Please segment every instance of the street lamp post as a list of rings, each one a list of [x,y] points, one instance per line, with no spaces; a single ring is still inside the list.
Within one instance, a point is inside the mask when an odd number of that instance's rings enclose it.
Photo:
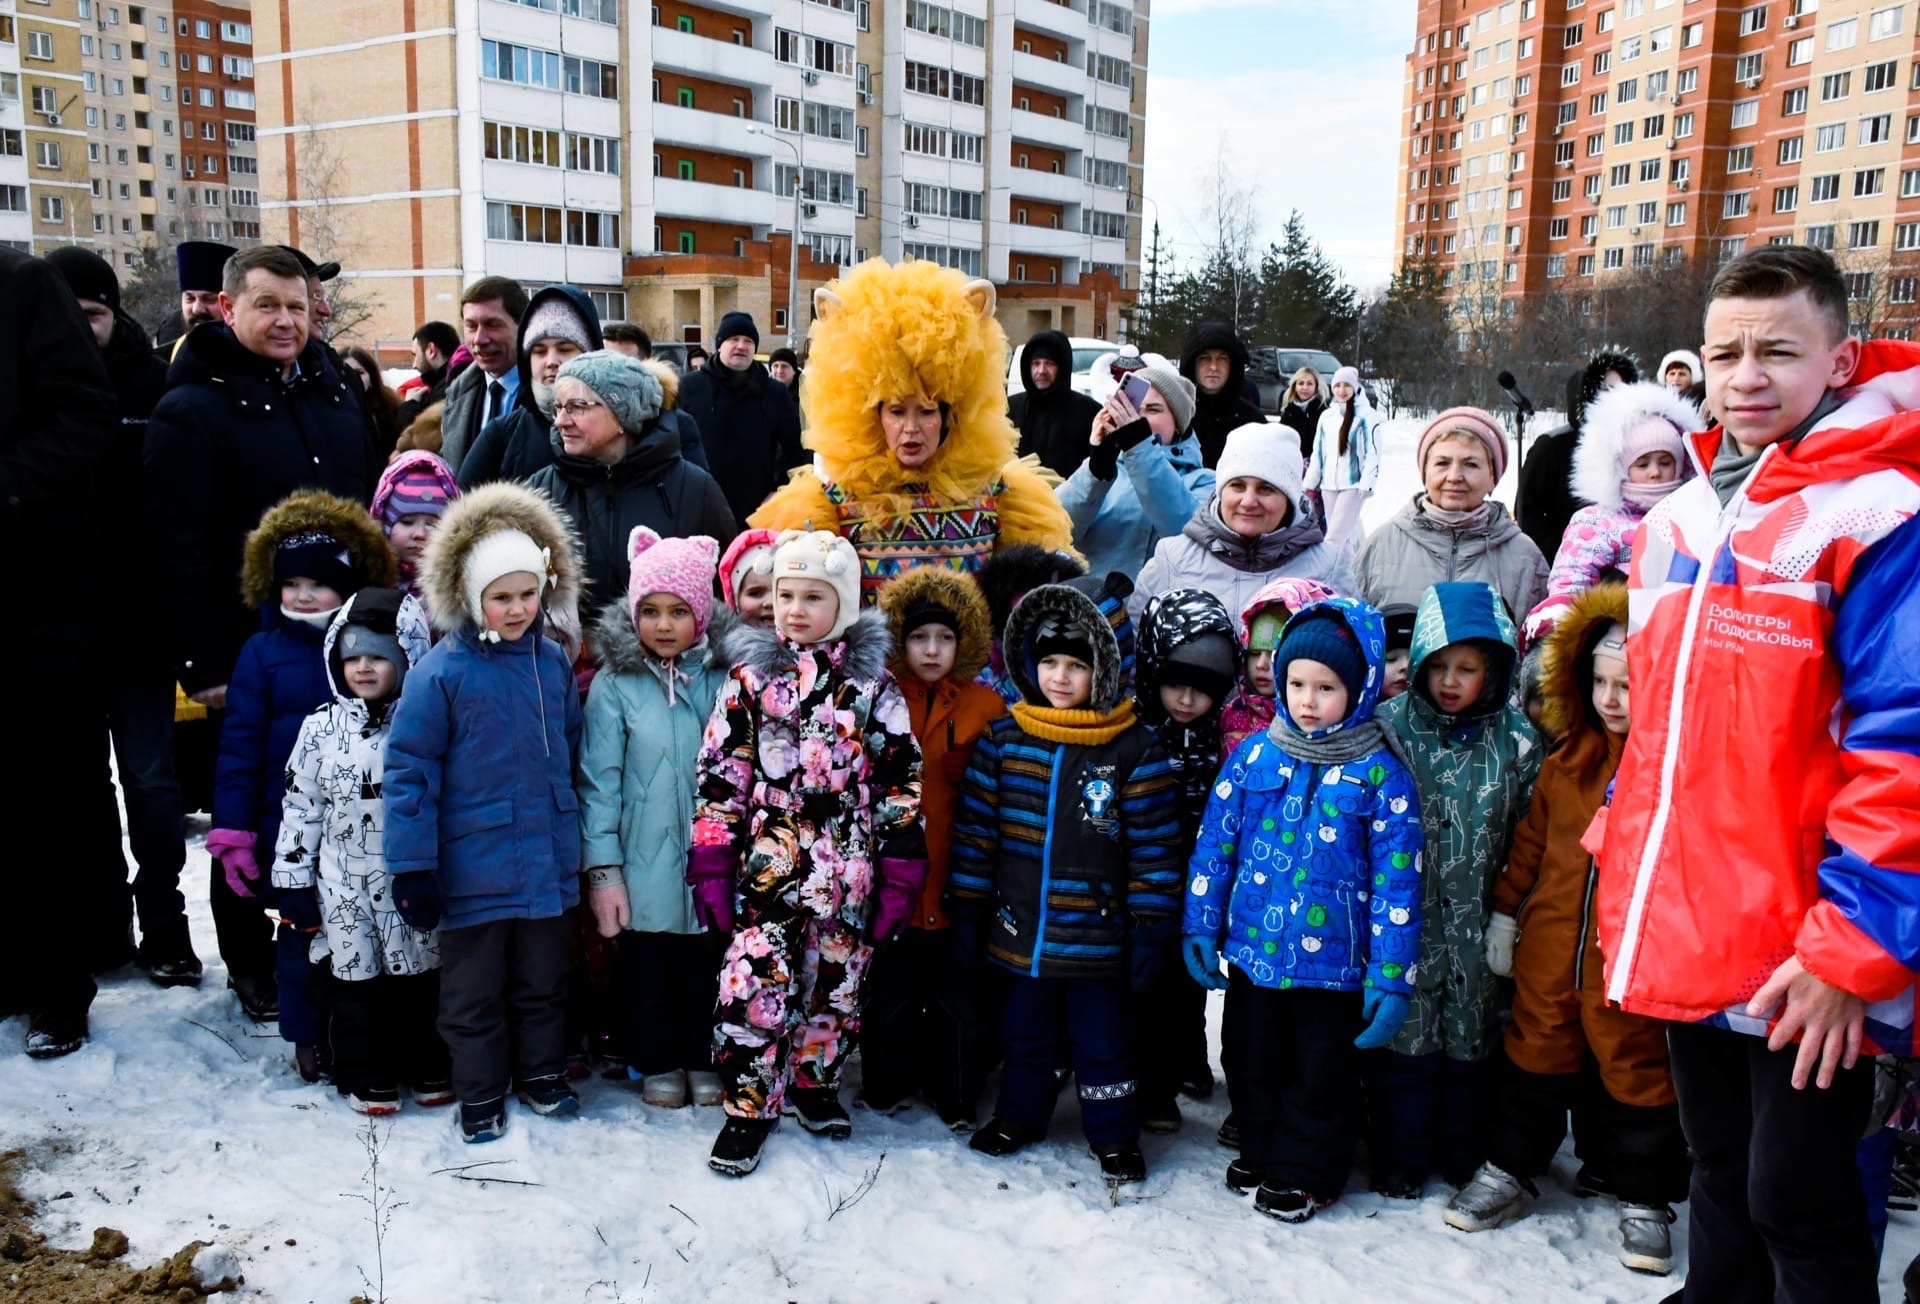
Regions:
[[[763,136],[771,143],[791,150],[795,158],[795,174],[793,184],[793,218],[791,230],[787,335],[788,347],[793,348],[798,335],[798,256],[803,186],[803,171],[798,147],[756,124],[748,124],[747,133]]]

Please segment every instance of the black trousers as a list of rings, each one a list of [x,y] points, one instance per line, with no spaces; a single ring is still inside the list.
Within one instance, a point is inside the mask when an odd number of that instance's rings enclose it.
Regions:
[[[349,982],[324,971],[317,984],[326,1016],[326,1032],[333,1054],[335,1084],[343,1094],[374,1087],[422,1086],[447,1082],[449,1073],[448,1050],[435,1028],[440,992],[439,971],[408,975],[384,974]]]
[[[1450,1183],[1464,1184],[1486,1156],[1485,1099],[1489,1090],[1488,1064],[1455,1060],[1440,1052],[1412,1057],[1382,1049],[1360,1055],[1368,1105],[1370,1158],[1374,1173],[1399,1172],[1422,1178],[1436,1170]]]
[[[861,1031],[862,1093],[869,1102],[885,1106],[924,1091],[943,1118],[972,1118],[993,1058],[993,1039],[984,987],[986,976],[977,965],[970,969],[960,963],[948,930],[908,929],[895,941],[877,946],[864,983]]]
[[[680,1070],[710,1071],[713,1067],[714,1014],[719,975],[728,935],[715,933],[684,934],[628,931],[617,940],[617,973],[622,996],[626,1061],[633,1070],[644,1075]]]
[[[1243,1161],[1275,1187],[1304,1190],[1320,1197],[1334,1197],[1344,1189],[1356,1149],[1358,1054],[1352,1043],[1361,1030],[1361,993],[1299,988],[1280,990],[1257,987],[1237,969],[1231,969],[1226,1001],[1228,1014],[1235,1019],[1236,1047],[1231,1079]]]
[[[1871,1109],[1874,1071],[1870,1059],[1836,1073],[1832,1087],[1795,1090],[1790,1081],[1796,1050],[1770,1051],[1761,1037],[1701,1025],[1671,1024],[1668,1041],[1682,1124],[1693,1162],[1688,1211],[1689,1270],[1683,1298],[1689,1304],[1845,1304],[1877,1300],[1877,1267],[1856,1155]]]
[[[1591,1172],[1604,1175],[1606,1188],[1626,1204],[1669,1205],[1687,1199],[1688,1163],[1678,1106],[1635,1106],[1616,1101],[1602,1089],[1596,1099],[1586,1093],[1588,1074],[1543,1075],[1521,1070],[1501,1055],[1494,1068],[1493,1115],[1487,1158],[1510,1174],[1532,1182],[1544,1173],[1566,1137],[1569,1117],[1584,1098],[1589,1104],[1582,1119],[1584,1157]]]
[[[571,913],[540,920],[510,919],[441,930],[441,969],[438,1029],[450,1052],[452,1083],[461,1103],[478,1104],[501,1099],[512,1082],[560,1075],[566,1065],[566,1009]]]
[[[136,669],[107,688],[108,719],[125,810],[128,841],[136,866],[133,891],[143,937],[151,939],[185,930],[184,900],[178,885],[185,858],[181,793],[175,775],[172,745],[175,688],[168,671],[142,672]]]
[[[276,976],[275,924],[266,915],[267,900],[272,894],[270,883],[273,848],[258,844],[254,851],[261,876],[250,885],[255,895],[248,899],[231,891],[219,860],[210,861],[209,898],[220,956],[231,977],[246,976],[273,982]]]
[[[1173,1100],[1182,1081],[1210,1077],[1211,1071],[1205,1028],[1206,990],[1192,980],[1180,958],[1170,948],[1164,964],[1145,989],[1134,994],[1135,1044],[1143,1049],[1137,1058],[1143,1100],[1164,1102]]]

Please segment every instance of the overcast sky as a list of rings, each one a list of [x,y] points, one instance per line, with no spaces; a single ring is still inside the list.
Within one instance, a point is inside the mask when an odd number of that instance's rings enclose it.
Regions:
[[[1362,289],[1384,284],[1391,272],[1397,229],[1394,216],[1404,60],[1413,42],[1415,0],[1155,0],[1151,13],[1144,191],[1158,209],[1163,236],[1183,264],[1199,255],[1208,226],[1206,192],[1216,156],[1223,152],[1238,182],[1255,187],[1265,220],[1263,235],[1277,237],[1290,208],[1300,209],[1311,233]]]

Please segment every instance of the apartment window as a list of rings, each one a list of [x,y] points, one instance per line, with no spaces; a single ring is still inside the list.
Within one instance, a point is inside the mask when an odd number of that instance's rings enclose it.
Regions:
[[[1631,121],[1615,124],[1613,132],[1613,144],[1617,146],[1631,144],[1634,139],[1635,124]]]
[[[1850,272],[1844,274],[1848,300],[1854,302],[1865,301],[1872,297],[1872,273],[1862,272]]]
[[[1693,67],[1680,71],[1676,80],[1676,93],[1681,94],[1691,93],[1697,89],[1698,79],[1698,69]]]
[[[1668,204],[1666,222],[1668,226],[1681,226],[1685,224],[1687,213],[1687,205],[1685,201],[1673,201]]]
[[[61,196],[44,195],[40,197],[39,210],[40,220],[47,223],[60,223],[66,220],[65,200]]]
[[[1821,102],[1825,103],[1845,99],[1850,92],[1850,71],[1824,76],[1821,83]]]
[[[1606,113],[1608,93],[1603,90],[1590,95],[1588,109],[1589,113],[1595,116],[1601,116]]]
[[[1896,88],[1898,83],[1898,61],[1886,61],[1866,66],[1863,79],[1863,92],[1873,93]]]
[[[1753,126],[1757,123],[1758,99],[1748,99],[1734,102],[1728,124],[1733,128],[1741,128]]]
[[[1683,26],[1681,30],[1681,46],[1683,50],[1697,47],[1701,44],[1703,37],[1703,22],[1693,22]]]
[[[26,58],[51,61],[54,57],[54,49],[51,32],[30,29],[27,34]]]
[[[1627,223],[1628,205],[1621,204],[1607,207],[1606,212],[1606,225],[1608,230],[1623,228]]]
[[[1782,116],[1794,116],[1803,115],[1807,108],[1807,87],[1799,87],[1786,91],[1783,96]]]
[[[1614,22],[1614,12],[1610,9],[1601,12],[1595,19],[1595,29],[1597,33],[1606,33],[1613,30]]]
[[[1648,34],[1647,41],[1647,47],[1650,54],[1656,54],[1666,52],[1672,48],[1674,28],[1670,25],[1655,29]]]
[[[1884,168],[1857,170],[1853,177],[1853,196],[1857,198],[1877,196],[1884,192]]]
[[[1815,147],[1816,153],[1834,152],[1843,149],[1846,144],[1846,123],[1833,123],[1817,127],[1815,137]]]
[[[1813,36],[1805,36],[1790,41],[1788,45],[1787,58],[1787,66],[1792,67],[1802,66],[1810,62],[1813,56]]]
[[[1632,164],[1623,163],[1615,165],[1610,169],[1608,185],[1613,186],[1624,186],[1631,181]]]
[[[1840,175],[1836,173],[1813,176],[1810,181],[1809,201],[1813,203],[1835,202],[1839,197],[1840,185]]]
[[[1907,251],[1920,250],[1920,222],[1904,222],[1896,225],[1895,232],[1894,246],[1897,251]]]
[[[1594,274],[1595,260],[1593,254],[1580,255],[1577,261],[1577,275],[1584,277],[1590,277]]]
[[[1868,38],[1870,42],[1893,38],[1901,34],[1904,5],[1894,5],[1875,10],[1869,15]]]
[[[1693,136],[1695,116],[1692,112],[1675,114],[1674,121],[1674,135],[1677,139]]]
[[[1909,144],[1920,143],[1920,116],[1909,117],[1907,124],[1906,140]]]
[[[1569,87],[1579,84],[1581,69],[1579,63],[1569,63],[1564,65],[1561,70],[1561,86]]]
[[[36,143],[35,161],[37,166],[44,169],[58,170],[62,165],[62,155],[59,143],[54,141],[42,140]]]
[[[1567,261],[1566,255],[1555,254],[1547,258],[1545,275],[1552,280],[1564,277],[1566,273]]]
[[[1920,167],[1902,170],[1899,193],[1901,198],[1920,196]]]
[[[482,77],[551,89],[559,89],[561,84],[560,59],[556,53],[489,40],[482,40]]]
[[[1571,48],[1582,43],[1584,38],[1583,23],[1574,23],[1566,26],[1563,32],[1563,48]]]
[[[563,60],[563,89],[568,93],[612,100],[618,100],[619,67],[615,64],[566,56]]]
[[[1734,173],[1752,171],[1754,164],[1755,146],[1748,145],[1729,149],[1726,168],[1728,173]]]
[[[1604,153],[1606,146],[1604,133],[1594,133],[1587,138],[1587,144],[1586,153],[1588,157],[1598,157]]]
[[[1659,202],[1655,200],[1641,201],[1637,206],[1635,220],[1636,225],[1649,225],[1654,223],[1658,220],[1659,210]]]
[[[1798,185],[1787,185],[1775,189],[1772,211],[1776,213],[1789,213],[1797,211],[1799,190]]]
[[[1797,136],[1780,140],[1777,153],[1777,162],[1783,166],[1800,163],[1803,154],[1804,138]]]
[[[1761,4],[1751,6],[1741,11],[1739,32],[1743,36],[1758,33],[1767,27],[1767,5]]]
[[[1894,304],[1911,304],[1916,302],[1916,298],[1920,298],[1920,278],[1910,276],[1889,278],[1889,301]]]
[[[1639,179],[1642,183],[1659,181],[1662,170],[1660,158],[1655,157],[1642,160],[1639,170]]]
[[[1611,66],[1611,51],[1599,51],[1593,57],[1593,75],[1598,76],[1603,76],[1610,72]]]
[[[1641,134],[1643,139],[1652,139],[1664,133],[1665,127],[1665,114],[1655,114],[1644,119]]]
[[[1550,220],[1548,233],[1549,239],[1566,239],[1569,234],[1570,219],[1566,217],[1558,217]]]
[[[1735,64],[1735,78],[1742,81],[1761,78],[1764,70],[1764,52],[1754,52],[1737,56]]]
[[[676,90],[676,102],[678,107],[690,109],[695,108],[695,94],[692,88],[681,87]]]
[[[1891,114],[1883,114],[1861,119],[1857,139],[1861,146],[1885,143],[1891,139]]]
[[[1827,37],[1825,47],[1827,53],[1852,48],[1858,41],[1858,18],[1848,18],[1831,22],[1826,27]]]
[[[1565,178],[1554,181],[1550,197],[1552,202],[1564,202],[1570,200],[1572,183],[1570,178]]]
[[[1624,266],[1624,249],[1617,246],[1603,251],[1602,264],[1602,270],[1618,270]]]
[[[1744,217],[1750,213],[1750,192],[1741,191],[1725,194],[1723,201],[1723,218],[1729,219]]]

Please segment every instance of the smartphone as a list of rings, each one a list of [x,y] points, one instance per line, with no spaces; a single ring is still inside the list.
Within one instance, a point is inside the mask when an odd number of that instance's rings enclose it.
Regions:
[[[1144,405],[1151,387],[1148,381],[1136,371],[1128,374],[1122,381],[1120,389],[1137,411]]]

